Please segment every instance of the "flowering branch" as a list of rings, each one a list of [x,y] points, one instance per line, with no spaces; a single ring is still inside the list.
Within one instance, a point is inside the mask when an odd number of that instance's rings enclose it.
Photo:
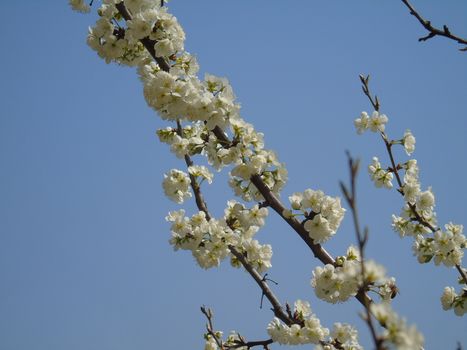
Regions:
[[[291,323],[287,315],[283,310],[281,305],[277,298],[271,290],[266,282],[244,257],[243,254],[237,251],[234,246],[230,245],[229,249],[234,256],[239,260],[245,269],[257,283],[266,297],[271,303],[275,316],[287,323]],[[194,194],[197,207],[201,211],[205,213],[207,221],[211,219],[206,203],[201,192],[200,186],[198,184],[194,175],[190,174],[190,184]],[[163,58],[158,57],[154,49],[154,42],[147,38],[148,37],[141,39],[141,42],[155,60],[164,71],[170,71],[170,66]],[[115,6],[125,20],[131,20],[131,16],[122,1]],[[184,158],[187,167],[193,166],[193,162],[190,156],[186,154]],[[222,131],[218,128],[216,128],[216,136],[223,139],[224,141],[228,141]],[[177,119],[177,134],[182,137],[182,127],[180,121]]]
[[[433,27],[430,21],[424,19],[415,9],[408,0],[401,0],[410,11],[410,14],[417,18],[417,19],[422,25],[429,33],[425,36],[418,39],[420,41],[426,41],[436,36],[442,36],[448,38],[457,42],[463,45],[467,45],[467,41],[467,40],[455,35],[451,33],[447,25],[443,25],[443,30]],[[467,46],[458,50],[462,51],[467,51]]]
[[[259,174],[254,174],[250,179],[267,202],[261,204],[263,206],[267,203],[294,229],[309,247],[317,258],[324,264],[335,264],[334,258],[319,244],[314,243],[308,232],[305,228],[303,224],[293,217],[286,217],[285,214],[287,209],[264,182]],[[155,41],[145,37],[139,40],[164,72],[170,72],[170,66],[164,58],[158,56],[154,48]],[[193,175],[190,174],[191,185],[198,208],[206,214],[206,219],[210,218],[205,201],[204,201],[197,183],[194,179]],[[226,149],[235,145],[235,140],[231,142],[219,126],[215,126],[212,131],[216,137]],[[131,16],[126,8],[124,3],[120,2],[115,6],[123,18],[127,21],[131,20]],[[366,294],[359,291],[356,297],[363,305],[371,300]],[[188,167],[193,164],[189,156],[185,155],[185,162]],[[177,121],[177,132],[181,137],[181,126],[179,121]],[[274,305],[274,313],[280,315],[281,313],[278,307]],[[284,315],[279,316],[285,323]],[[262,282],[259,287],[263,286],[265,281]],[[230,247],[229,250],[235,255]],[[267,296],[264,290],[263,288],[263,293]],[[253,274],[252,277],[256,280]]]
[[[390,160],[390,165],[386,170],[382,167],[377,157],[373,157],[373,162],[368,168],[371,178],[377,187],[385,187],[389,189],[393,187],[392,180],[394,175],[398,186],[397,190],[404,198],[405,203],[400,216],[393,215],[392,225],[395,231],[402,237],[409,235],[414,237],[413,251],[420,263],[427,263],[433,259],[436,266],[442,264],[448,267],[455,267],[460,275],[459,283],[463,285],[463,291],[457,295],[453,287],[445,287],[441,300],[442,305],[444,310],[453,309],[456,315],[460,316],[464,315],[467,309],[467,270],[462,267],[462,258],[467,244],[467,240],[463,232],[463,226],[451,222],[445,225],[444,230],[438,226],[434,209],[435,205],[435,197],[430,187],[426,191],[422,191],[419,179],[419,170],[416,159],[410,159],[404,163],[396,163],[393,151],[393,145],[402,145],[407,155],[411,155],[415,149],[415,139],[410,130],[406,130],[402,139],[398,140],[390,140],[385,132],[385,125],[388,121],[387,116],[379,112],[379,101],[372,96],[369,87],[369,76],[365,77],[360,74],[360,79],[364,93],[368,98],[375,110],[370,118],[366,112],[362,112],[359,118],[355,119],[354,123],[359,135],[368,130],[380,133]],[[403,169],[405,173],[403,177],[398,172]]]

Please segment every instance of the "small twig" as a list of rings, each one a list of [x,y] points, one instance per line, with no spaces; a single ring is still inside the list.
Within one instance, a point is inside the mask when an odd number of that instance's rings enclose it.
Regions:
[[[275,284],[275,285],[279,285],[277,284],[279,283],[271,279],[267,278],[268,273],[267,275],[267,273],[263,276],[262,281],[266,282],[269,281]],[[264,291],[262,291],[260,303],[260,309],[262,309],[263,304],[263,300],[265,295]]]
[[[367,96],[375,111],[379,112],[380,105],[379,102],[378,97],[375,95],[374,99],[371,95],[369,88],[369,83],[370,75],[365,76],[361,74],[360,73],[359,77],[362,84],[362,89],[365,95]]]
[[[429,33],[425,36],[418,39],[420,41],[426,41],[436,36],[442,36],[455,41],[463,45],[467,45],[467,40],[456,35],[452,34],[448,27],[445,25],[443,25],[443,30],[433,27],[430,21],[424,19],[409,2],[408,0],[402,0],[402,1],[410,11],[410,14],[417,18],[417,19],[422,25]],[[467,46],[460,49],[460,51],[467,51]]]
[[[293,323],[292,321],[284,311],[279,301],[272,291],[264,278],[260,276],[258,272],[248,263],[244,255],[238,251],[237,251],[235,247],[229,244],[229,248],[232,254],[238,259],[253,278],[258,285],[262,290],[262,292],[270,302],[272,306],[272,310],[275,316],[277,317],[285,323],[289,325]]]

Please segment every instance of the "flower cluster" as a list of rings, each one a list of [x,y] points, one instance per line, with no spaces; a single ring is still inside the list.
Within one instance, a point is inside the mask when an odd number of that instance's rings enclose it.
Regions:
[[[393,175],[392,171],[386,170],[382,168],[378,158],[373,156],[372,164],[368,166],[368,171],[371,179],[375,184],[377,188],[384,187],[390,189],[393,187],[392,181],[393,179]]]
[[[410,326],[407,325],[405,320],[400,317],[392,308],[389,302],[386,301],[379,304],[371,303],[370,308],[371,312],[383,327],[383,332],[381,336],[384,341],[383,344],[389,348],[395,348],[399,350],[406,350],[423,349],[424,341],[423,335],[418,331],[414,325]]]
[[[354,246],[349,247],[345,256],[341,256],[336,259],[336,266],[328,264],[323,267],[318,266],[314,269],[311,284],[315,291],[316,296],[321,299],[330,303],[334,303],[343,302],[356,295],[359,289],[363,286],[368,290],[373,290],[380,295],[382,299],[390,299],[395,290],[395,282],[394,278],[387,278],[385,275],[385,269],[380,265],[371,260],[364,261],[364,276],[362,279],[362,266],[358,251]]]
[[[82,0],[69,0],[69,3],[73,10],[79,12],[83,13],[87,13],[90,12],[90,6]]]
[[[293,321],[292,325],[287,325],[282,322],[276,317],[269,323],[267,330],[269,335],[274,341],[284,345],[317,344],[317,349],[335,350],[333,349],[360,350],[364,349],[358,343],[358,331],[349,324],[335,323],[331,333],[328,328],[323,327],[316,315],[311,313],[310,303],[298,299],[294,304]]]
[[[144,48],[140,40],[146,38],[152,41],[153,49],[162,57],[174,55],[183,50],[185,35],[176,18],[167,12],[165,8],[160,8],[160,2],[144,0],[125,0],[124,4],[131,17],[127,22],[127,27],[119,21],[123,19],[116,6],[121,1],[111,0],[103,0],[98,12],[100,18],[94,26],[90,28],[87,40],[89,46],[102,58],[108,63],[112,61],[122,64],[133,66],[138,66],[150,61],[150,55]],[[81,3],[82,1],[71,0],[72,3]]]
[[[357,130],[357,134],[361,134],[370,129],[372,132],[384,132],[386,123],[388,122],[387,116],[376,111],[373,112],[371,117],[366,113],[368,112],[363,111],[360,116],[360,117],[355,119],[354,124]]]
[[[438,265],[442,264],[449,267],[461,264],[464,251],[467,243],[465,235],[463,233],[463,225],[457,225],[450,223],[445,225],[445,230],[437,230],[432,237],[426,237],[420,234],[417,235],[413,246],[414,255],[416,255],[420,263],[426,263],[433,259],[435,264]]]
[[[205,334],[205,345],[204,350],[214,350],[227,349],[246,350],[250,349],[246,346],[242,346],[244,340],[237,332],[233,331],[230,333],[225,341],[222,340],[223,332],[217,331],[214,333],[216,338],[215,340],[212,334]],[[217,341],[223,345],[220,349],[218,342]]]
[[[204,139],[208,132],[202,123],[194,123],[194,124],[183,127],[180,131],[175,128],[167,127],[163,129],[158,129],[157,134],[160,141],[169,145],[172,153],[174,153],[177,158],[182,158],[186,155],[190,156],[201,153],[205,145]]]
[[[190,250],[199,265],[205,269],[217,266],[229,255],[233,266],[237,267],[241,266],[236,257],[230,254],[230,248],[234,247],[237,251],[243,255],[250,265],[255,267],[260,274],[271,267],[272,249],[270,245],[262,245],[253,238],[263,224],[268,209],[255,207],[248,209],[232,200],[228,205],[225,216],[220,220],[213,219],[207,220],[204,212],[199,212],[190,218],[186,217],[184,210],[170,212],[166,218],[171,224],[172,235],[170,242],[174,249]]]
[[[363,350],[363,348],[358,342],[358,334],[357,330],[350,325],[345,323],[341,323],[337,322],[339,323],[334,323],[333,329],[331,332],[330,337],[332,340],[322,344],[318,344],[315,348],[315,350]]]
[[[454,309],[454,313],[458,316],[462,316],[467,313],[467,288],[464,288],[461,294],[457,295],[453,287],[445,287],[444,291],[442,295],[441,300],[442,306],[444,310]]]
[[[315,315],[311,313],[310,303],[299,300],[295,302],[294,315],[297,322],[288,326],[282,322],[276,317],[270,322],[267,328],[268,333],[272,339],[280,344],[296,345],[301,344],[318,344],[326,339],[330,334],[329,330],[321,325],[320,321]]]
[[[289,199],[293,210],[300,211],[305,218],[304,227],[315,243],[322,243],[326,241],[335,234],[345,214],[345,209],[341,207],[340,198],[336,197],[334,198],[326,195],[320,190],[315,191],[311,189],[307,189],[302,193],[294,193]]]
[[[170,199],[178,203],[183,203],[185,199],[189,198],[193,195],[190,191],[190,179],[188,175],[184,172],[176,169],[171,169],[168,173],[164,174],[163,187],[165,195]]]
[[[402,139],[401,142],[408,156],[410,156],[415,150],[415,146],[416,140],[415,138],[409,129],[407,129],[404,134]]]

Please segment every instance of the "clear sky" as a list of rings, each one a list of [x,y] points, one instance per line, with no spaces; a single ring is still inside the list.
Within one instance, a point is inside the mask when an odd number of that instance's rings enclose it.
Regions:
[[[273,317],[267,306],[259,310],[261,293],[247,274],[224,263],[219,269],[200,270],[187,252],[174,252],[168,243],[169,231],[163,217],[178,206],[164,198],[161,185],[163,171],[183,166],[154,135],[157,128],[167,126],[146,105],[134,70],[105,64],[85,44],[86,33],[94,18],[71,12],[66,1],[6,1],[2,4],[0,76],[0,350],[51,350],[202,349],[205,320],[198,308],[204,304],[214,309],[216,329],[237,330],[251,340],[267,338],[266,325]],[[383,143],[373,133],[357,137],[352,123],[362,110],[372,111],[359,86],[358,73],[371,73],[373,86],[389,119],[388,134],[398,139],[408,127],[418,139],[414,156],[420,164],[422,185],[434,187],[439,223],[466,223],[467,117],[467,53],[460,53],[456,44],[440,37],[421,44],[416,39],[426,33],[399,1],[281,1],[171,0],[169,10],[178,17],[187,34],[186,49],[197,55],[202,71],[229,78],[242,106],[242,116],[265,134],[266,145],[276,151],[289,170],[289,182],[281,197],[309,188],[320,189],[331,195],[339,195],[338,180],[347,180],[345,149],[360,157],[365,167],[374,155],[386,160]],[[359,182],[360,219],[371,229],[368,256],[384,264],[398,282],[401,292],[394,302],[395,308],[425,334],[427,349],[454,349],[458,340],[467,347],[467,321],[441,309],[439,298],[445,285],[454,285],[458,274],[452,269],[418,264],[412,255],[410,239],[402,240],[390,229],[391,213],[398,214],[403,202],[396,192],[373,188],[363,167]],[[343,305],[329,305],[316,298],[309,284],[312,269],[319,264],[294,233],[271,212],[268,222],[257,238],[273,246],[274,253],[270,277],[280,283],[274,288],[281,301],[310,300],[314,312],[331,329],[333,322],[352,322],[358,327],[363,345],[368,345],[369,334],[357,314],[363,309],[354,299]],[[452,31],[467,37],[467,1],[414,1],[414,5],[436,25],[449,24]],[[231,194],[225,173],[218,174],[213,185],[204,189],[210,209],[219,216]],[[355,241],[349,214],[335,238],[324,246],[334,255],[343,254],[346,246]],[[194,212],[194,202],[186,203],[187,212]],[[405,161],[404,151],[398,150],[397,158]]]

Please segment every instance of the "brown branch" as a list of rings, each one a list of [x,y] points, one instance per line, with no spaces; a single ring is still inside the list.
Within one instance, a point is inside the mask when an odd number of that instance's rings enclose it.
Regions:
[[[443,29],[442,30],[432,26],[431,22],[423,18],[410,3],[408,0],[401,0],[409,10],[411,15],[415,17],[429,33],[425,36],[418,39],[420,41],[426,41],[436,36],[442,36],[455,41],[463,45],[467,45],[467,40],[456,35],[452,34],[447,25],[443,25]],[[467,51],[467,46],[460,49],[460,51]]]

